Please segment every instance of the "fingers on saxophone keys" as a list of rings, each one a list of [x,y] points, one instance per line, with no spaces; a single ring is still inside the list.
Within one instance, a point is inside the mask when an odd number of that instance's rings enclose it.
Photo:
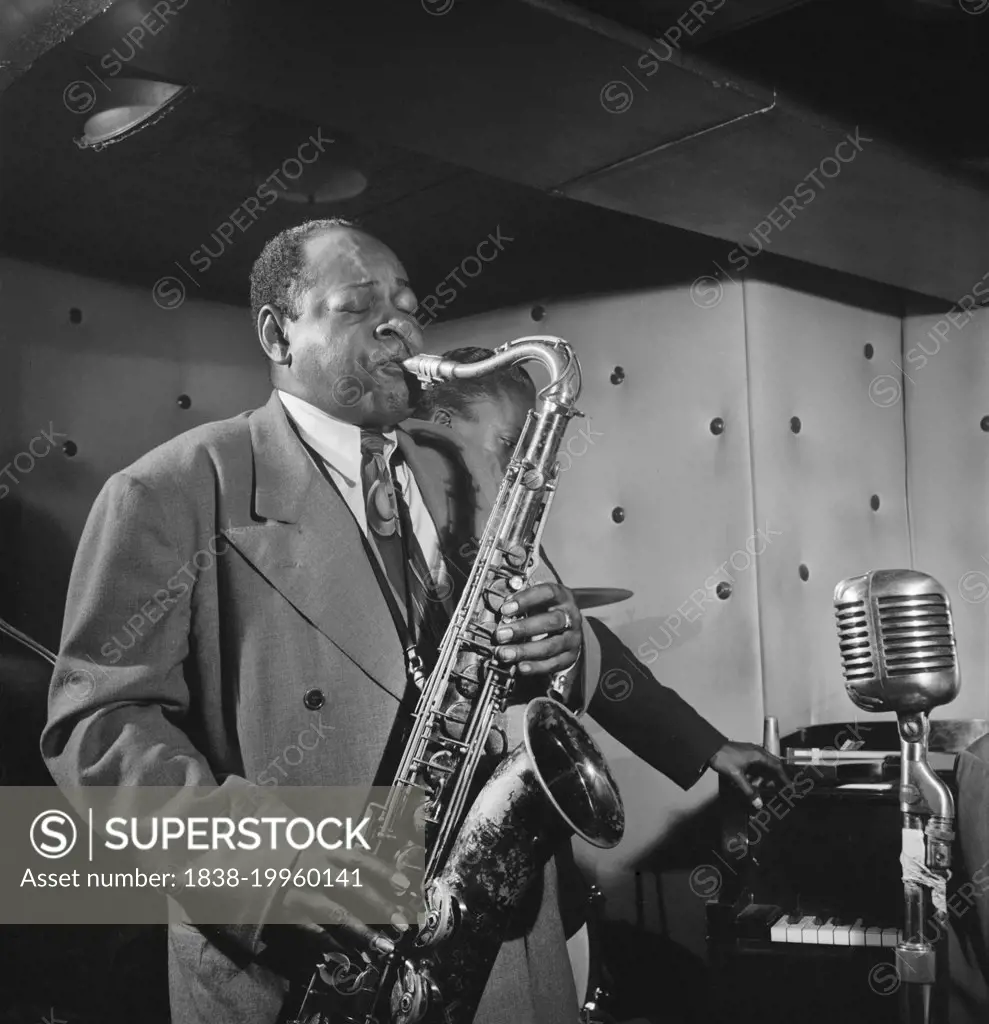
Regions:
[[[394,864],[359,850],[338,850],[333,852],[333,859],[345,864],[349,868],[359,868],[383,882],[388,882],[398,890],[407,890],[411,884],[410,879],[400,871],[396,872]]]
[[[513,627],[516,645],[496,648],[498,660],[510,663],[514,662],[519,663],[520,671],[527,672],[536,670],[528,662],[541,660],[558,655],[574,652],[579,646],[579,639],[570,632],[563,633],[555,631],[548,634],[532,623],[543,617],[539,616],[526,621],[524,630],[521,623]],[[527,642],[517,643],[527,637],[531,637]],[[539,665],[538,670],[543,671],[547,666]]]
[[[331,914],[334,920],[327,922],[328,927],[323,931],[321,942],[330,950],[338,950],[357,949],[388,954],[394,951],[395,943],[378,929],[366,924],[343,908],[338,908],[338,912]]]
[[[576,649],[568,635],[556,635],[540,641],[535,641],[504,650],[512,652],[512,656],[504,660],[517,661],[520,672],[525,673],[557,671],[569,667],[576,659]]]
[[[540,583],[517,592],[511,600],[502,605],[501,610],[503,614],[512,616],[522,612],[543,608],[560,601],[565,597],[556,585],[547,583]]]
[[[529,640],[534,641],[562,634],[567,631],[567,620],[565,611],[559,609],[529,616],[510,625],[504,624],[500,625],[495,632],[495,640],[503,643],[510,640],[521,641]]]

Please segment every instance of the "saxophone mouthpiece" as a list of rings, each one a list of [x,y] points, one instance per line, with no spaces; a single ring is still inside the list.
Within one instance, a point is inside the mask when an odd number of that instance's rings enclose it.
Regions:
[[[403,366],[405,370],[416,377],[422,385],[428,387],[438,382],[452,379],[454,370],[458,365],[455,361],[431,354],[418,354],[403,361]]]

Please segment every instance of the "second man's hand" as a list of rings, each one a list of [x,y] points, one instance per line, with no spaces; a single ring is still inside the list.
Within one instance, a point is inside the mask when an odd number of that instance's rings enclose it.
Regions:
[[[710,758],[709,766],[720,775],[728,779],[737,787],[756,810],[761,810],[763,803],[750,779],[776,779],[783,787],[791,784],[781,760],[757,744],[727,742]]]

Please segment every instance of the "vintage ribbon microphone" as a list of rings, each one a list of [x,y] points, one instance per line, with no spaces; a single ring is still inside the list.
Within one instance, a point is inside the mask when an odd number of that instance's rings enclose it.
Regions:
[[[939,924],[945,923],[954,817],[953,794],[928,764],[929,714],[933,708],[952,701],[959,691],[960,681],[950,607],[946,590],[930,576],[910,570],[878,570],[841,581],[835,589],[834,604],[846,689],[852,701],[867,712],[896,712],[901,746],[900,808],[902,816],[901,864],[904,894],[904,936],[896,948],[896,967],[900,983],[901,1019],[907,1024],[945,1024],[944,995],[947,965],[945,940],[932,947],[926,927],[933,917]]]

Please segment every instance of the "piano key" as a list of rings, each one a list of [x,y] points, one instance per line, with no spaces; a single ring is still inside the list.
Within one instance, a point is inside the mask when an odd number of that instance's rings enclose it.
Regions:
[[[783,914],[772,926],[770,932],[771,941],[783,943],[787,942],[787,935],[789,926],[788,915]]]
[[[840,916],[831,916],[781,913],[779,917],[769,923],[769,937],[772,942],[779,943],[877,947],[894,948],[902,938],[902,932],[896,928],[865,924],[864,920],[859,918],[852,922]]]
[[[821,922],[820,918],[813,916],[806,916],[802,923],[802,927],[798,941],[804,944],[817,944],[818,938],[818,932]]]

